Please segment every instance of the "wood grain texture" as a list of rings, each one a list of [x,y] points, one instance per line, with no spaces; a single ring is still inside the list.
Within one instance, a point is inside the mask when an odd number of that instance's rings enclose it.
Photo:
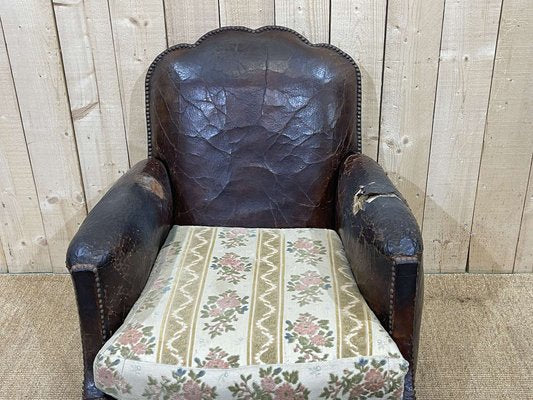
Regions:
[[[2,242],[0,240],[0,274],[9,272],[8,271],[7,266],[7,262],[4,253]]]
[[[521,226],[514,265],[513,272],[518,273],[533,273],[533,157],[530,165],[530,169],[528,189],[526,195],[524,208],[522,216]]]
[[[80,163],[86,198],[90,210],[110,186],[129,168],[128,151],[127,147],[120,94],[117,78],[117,69],[108,8],[96,2],[88,2],[57,0],[53,2],[63,59],[66,80]]]
[[[274,8],[274,0],[219,0],[220,14],[220,20],[221,26],[239,25],[248,27],[254,29],[266,25],[272,25],[275,23]]]
[[[275,0],[275,20],[277,25],[285,26],[295,30],[303,35],[313,43],[329,43],[330,15],[330,0]]]
[[[86,209],[72,124],[52,6],[51,2],[36,2],[25,0],[17,0],[0,3],[3,27],[24,129],[42,214],[51,259],[54,272],[65,272],[64,262],[66,249],[71,238],[86,215]]]
[[[362,152],[377,161],[379,134],[384,47],[386,10],[388,3],[384,0],[375,1],[367,0],[354,1],[348,0],[336,0],[331,3],[331,19],[335,22],[331,24],[331,43],[351,55],[357,63],[361,71],[362,79]]]
[[[485,122],[496,43],[501,0],[492,0],[481,3],[447,2],[443,29],[438,82],[424,217],[425,264],[430,271],[449,272],[464,272],[467,264],[468,249]]]
[[[31,166],[27,149],[7,52],[3,35],[2,24],[0,20],[0,163],[0,237],[0,242],[3,246],[0,250],[0,272],[52,272],[52,268],[37,195]]]
[[[419,223],[423,220],[424,200],[430,147],[438,64],[444,1],[408,0],[390,0],[388,4],[387,17],[385,59],[384,64],[379,151],[378,160],[405,197]]]
[[[185,0],[168,0],[164,2],[168,44],[169,47],[175,44],[182,43],[193,43],[204,34],[211,30],[219,27],[219,21],[218,0],[196,0],[192,2]]]
[[[531,41],[533,34],[533,2],[526,0],[504,0],[487,120],[480,170],[470,248],[469,271],[476,272],[512,272],[513,264],[520,227],[520,222],[528,183],[530,164],[533,151],[533,77],[530,69],[533,64],[533,47]]]
[[[125,123],[130,163],[132,165],[147,157],[146,123],[144,109],[145,96],[144,89],[144,84],[146,72],[153,59],[167,47],[164,13],[163,0],[111,0],[109,4],[115,51],[118,67],[118,77]]]
[[[533,272],[533,189],[531,166],[533,151],[532,75],[533,55],[533,3],[528,0],[489,0],[481,2],[406,0],[200,0],[196,1],[174,0],[0,0],[1,49],[0,53],[0,272],[64,272],[65,249],[87,211],[129,166],[147,156],[146,140],[144,82],[148,64],[169,45],[195,41],[203,34],[222,25],[242,25],[254,28],[272,24],[285,25],[300,32],[313,42],[330,42],[350,54],[357,62],[362,72],[362,122],[363,152],[381,163],[407,200],[424,231],[427,270],[432,272],[465,271],[465,265],[472,272]]]

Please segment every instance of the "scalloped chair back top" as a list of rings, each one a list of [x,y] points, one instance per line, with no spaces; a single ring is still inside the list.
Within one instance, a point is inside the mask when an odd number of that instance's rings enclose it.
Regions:
[[[151,66],[147,78],[147,108],[150,155],[164,161],[171,178],[175,203],[175,223],[182,225],[204,225],[254,227],[334,227],[335,184],[339,165],[346,156],[360,149],[359,126],[360,79],[358,70],[351,58],[332,46],[310,44],[299,35],[285,28],[266,27],[253,31],[242,28],[220,29],[207,34],[194,45],[179,45],[162,53]]]

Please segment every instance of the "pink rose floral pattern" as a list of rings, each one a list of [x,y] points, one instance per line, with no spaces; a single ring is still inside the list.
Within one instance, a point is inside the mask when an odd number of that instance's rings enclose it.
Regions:
[[[326,249],[321,240],[314,240],[302,237],[293,242],[287,241],[286,251],[295,254],[297,263],[304,263],[309,265],[316,266],[322,260],[322,256],[326,254]]]
[[[225,281],[237,285],[241,280],[245,279],[252,268],[252,263],[248,257],[240,256],[235,253],[231,252],[230,253],[226,253],[221,257],[213,257],[212,261],[211,268],[217,271],[219,281]]]
[[[120,329],[103,347],[94,364],[95,382],[100,389],[116,398],[192,400],[223,399],[277,400],[288,399],[401,399],[406,364],[390,338],[374,316],[364,306],[363,298],[354,289],[353,296],[344,296],[342,289],[355,284],[342,250],[342,243],[333,230],[264,230],[221,227],[217,228],[189,226],[175,228],[153,269],[146,289]],[[372,340],[371,354],[361,356],[359,342],[355,342],[349,359],[337,359],[335,346],[358,334],[366,336],[358,339]],[[184,301],[190,298],[189,307],[183,307]],[[339,311],[342,319],[340,325],[336,317]],[[182,244],[173,244],[174,239],[179,239]],[[263,353],[276,357],[262,358]]]
[[[322,301],[321,296],[324,290],[331,288],[330,277],[326,275],[324,276],[319,275],[317,272],[309,270],[301,274],[295,275],[291,275],[290,281],[287,283],[288,291],[291,292],[295,292],[292,296],[292,300],[296,301],[301,306]]]
[[[298,319],[294,322],[286,321],[287,326],[286,331],[285,338],[289,343],[294,344],[293,351],[300,354],[296,362],[300,363],[320,361],[324,361],[328,358],[328,354],[321,354],[323,349],[333,347],[334,343],[333,331],[329,329],[329,320],[320,320],[309,313],[300,313]]]
[[[134,324],[128,324],[115,341],[113,345],[108,348],[109,353],[114,355],[119,354],[125,358],[133,360],[140,360],[139,356],[153,354],[155,345],[155,337],[153,334],[153,326],[144,326],[138,322]]]
[[[275,368],[270,367],[266,368],[260,368],[259,373],[259,380],[252,380],[252,375],[240,376],[241,380],[228,388],[232,394],[233,398],[240,400],[304,400],[309,398],[310,391],[299,382],[298,371],[284,371],[279,367]]]
[[[209,296],[207,303],[203,307],[201,311],[200,317],[206,319],[210,319],[210,322],[206,322],[203,329],[208,331],[211,338],[222,335],[224,332],[235,331],[235,327],[231,323],[237,321],[237,314],[244,314],[248,309],[248,296],[240,297],[235,290],[230,289],[219,295],[213,296]]]
[[[122,394],[131,393],[132,388],[118,372],[117,367],[120,363],[120,358],[113,361],[107,356],[104,360],[101,356],[98,361],[98,365],[99,365],[95,371],[95,380],[99,383],[99,387],[107,393],[115,396],[116,397]]]
[[[198,357],[194,360],[199,368],[212,368],[221,369],[234,368],[239,366],[239,355],[230,355],[218,346],[214,348],[210,348],[208,353],[204,361],[201,361]]]
[[[334,400],[347,397],[353,399],[365,399],[384,398],[401,400],[403,396],[403,376],[408,367],[405,363],[400,366],[400,372],[396,371],[390,371],[385,369],[386,359],[369,361],[368,359],[361,358],[358,362],[354,363],[354,368],[344,369],[342,376],[331,374],[328,382],[328,386],[324,387],[320,397],[327,400]]]
[[[162,376],[160,380],[149,376],[147,386],[143,393],[143,398],[154,400],[210,400],[218,398],[216,387],[211,387],[200,379],[205,375],[205,371],[200,371],[196,373],[191,370],[187,373],[185,369],[179,368],[172,372],[172,378]]]
[[[255,232],[245,228],[232,228],[230,229],[224,229],[220,231],[218,237],[222,239],[221,244],[226,248],[233,248],[237,247],[244,246],[249,238],[252,238],[256,236]]]

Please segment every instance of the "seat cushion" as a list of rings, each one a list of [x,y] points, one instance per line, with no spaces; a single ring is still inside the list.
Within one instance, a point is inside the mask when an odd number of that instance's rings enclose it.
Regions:
[[[174,226],[160,252],[144,291],[121,326],[101,349],[94,363],[95,383],[104,392],[120,399],[305,399],[374,398],[401,399],[408,365],[395,344],[368,307],[358,290],[339,238],[335,231],[324,229],[265,229],[189,226]]]

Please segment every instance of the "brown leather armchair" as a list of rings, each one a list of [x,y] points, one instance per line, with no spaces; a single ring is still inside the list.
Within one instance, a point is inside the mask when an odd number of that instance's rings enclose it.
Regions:
[[[177,45],[160,54],[149,68],[146,80],[146,109],[148,136],[148,159],[137,164],[116,183],[88,215],[68,249],[67,266],[72,275],[79,311],[84,361],[83,399],[107,398],[94,384],[93,363],[99,350],[121,325],[145,286],[154,263],[172,225],[279,228],[330,228],[338,232],[361,294],[410,365],[405,381],[404,399],[412,399],[422,301],[422,242],[418,226],[406,202],[377,163],[361,154],[361,81],[359,69],[351,56],[328,44],[311,44],[300,35],[286,28],[269,26],[254,30],[238,27],[221,28],[208,33],[193,45]]]

